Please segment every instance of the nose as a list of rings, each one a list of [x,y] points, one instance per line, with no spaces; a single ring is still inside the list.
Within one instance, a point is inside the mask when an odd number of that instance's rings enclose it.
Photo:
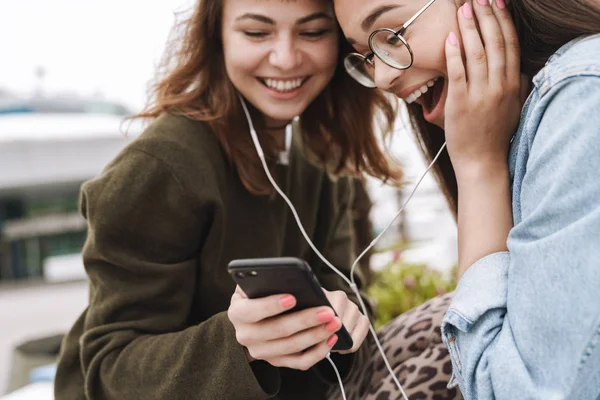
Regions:
[[[394,84],[396,80],[404,74],[405,70],[400,70],[393,68],[389,66],[379,59],[380,58],[375,57],[374,62],[374,81],[377,87],[382,90],[389,90]]]
[[[279,38],[276,43],[269,56],[269,62],[276,67],[283,70],[290,70],[298,66],[302,61],[302,53],[299,48],[297,48],[295,41],[290,37],[286,35]]]

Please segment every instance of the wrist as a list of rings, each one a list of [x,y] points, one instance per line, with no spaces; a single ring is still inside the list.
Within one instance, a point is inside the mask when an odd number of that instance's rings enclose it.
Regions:
[[[507,159],[493,160],[490,159],[486,160],[481,160],[465,162],[453,163],[458,185],[465,184],[470,184],[474,182],[485,181],[492,181],[500,179],[507,179],[509,174],[508,163]]]

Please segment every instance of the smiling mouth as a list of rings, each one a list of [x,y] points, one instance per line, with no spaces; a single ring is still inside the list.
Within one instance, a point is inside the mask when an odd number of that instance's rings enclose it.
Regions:
[[[409,104],[416,102],[422,106],[426,112],[430,112],[435,109],[439,102],[444,89],[445,79],[441,76],[429,81],[407,97],[404,99],[408,105]]]
[[[266,87],[277,92],[282,93],[286,93],[294,91],[300,88],[305,84],[309,77],[302,77],[304,78],[288,79],[258,78],[257,79]]]

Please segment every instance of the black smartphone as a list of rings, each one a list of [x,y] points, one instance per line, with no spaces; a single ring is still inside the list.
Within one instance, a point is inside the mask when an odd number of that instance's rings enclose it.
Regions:
[[[297,305],[287,313],[315,307],[327,306],[333,309],[308,263],[298,258],[283,257],[281,258],[241,259],[231,261],[228,266],[228,271],[235,281],[249,298],[260,298],[278,294],[291,294],[297,299]],[[343,325],[337,333],[338,340],[332,349],[337,351],[348,350],[353,347],[352,337]]]

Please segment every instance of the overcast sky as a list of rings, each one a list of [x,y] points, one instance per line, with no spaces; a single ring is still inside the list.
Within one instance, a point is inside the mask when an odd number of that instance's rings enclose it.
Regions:
[[[41,67],[45,69],[44,90],[51,93],[66,92],[88,95],[100,92],[107,98],[120,101],[135,109],[144,106],[147,81],[152,78],[155,65],[160,59],[170,29],[175,21],[174,12],[185,10],[193,0],[0,0],[0,89],[5,89],[23,95],[30,95],[37,88],[36,68]]]

